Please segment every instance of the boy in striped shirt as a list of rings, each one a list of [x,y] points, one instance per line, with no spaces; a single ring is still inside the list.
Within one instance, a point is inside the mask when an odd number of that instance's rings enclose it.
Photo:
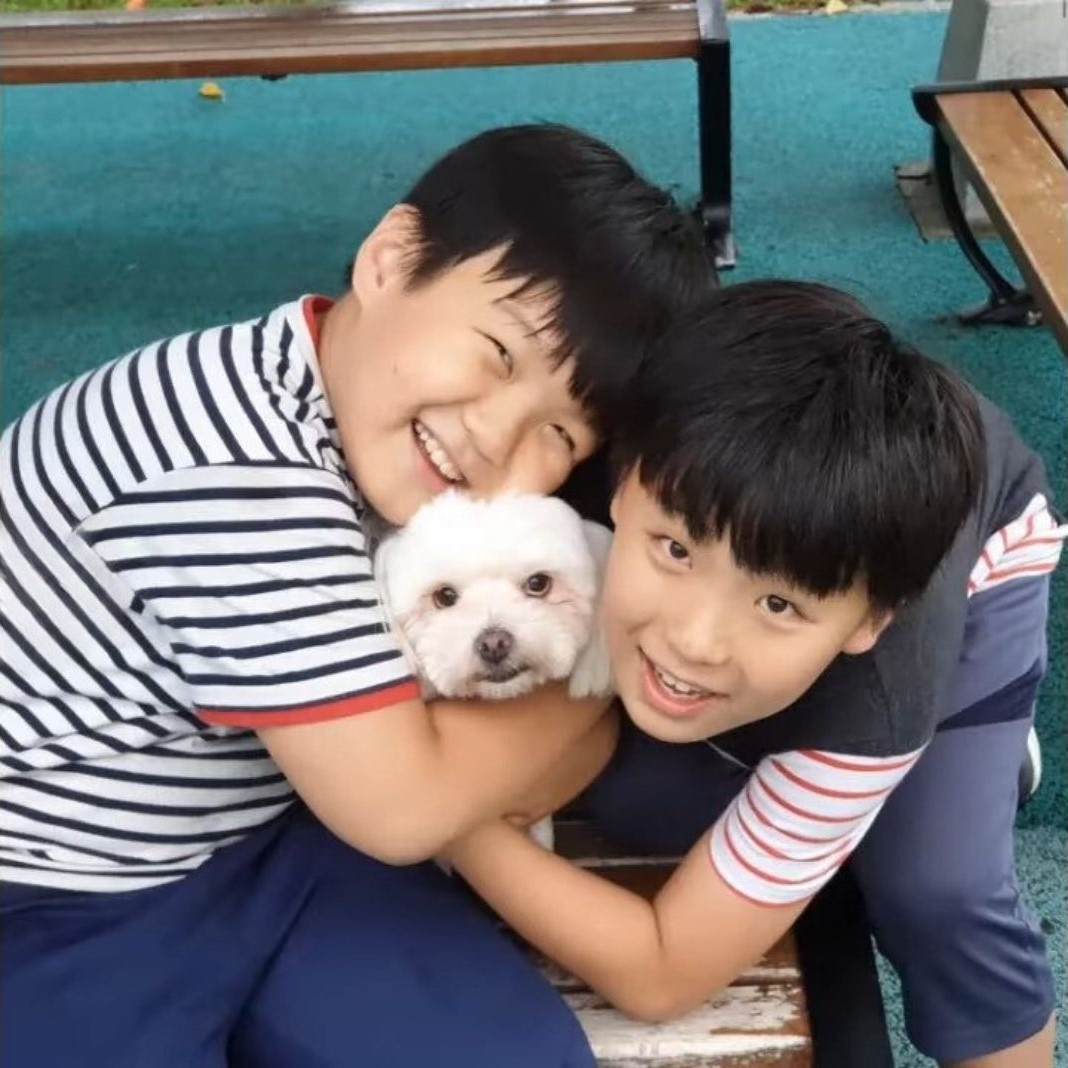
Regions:
[[[765,952],[790,927],[815,893],[850,856],[878,942],[902,978],[909,1033],[917,1047],[944,1064],[1049,1068],[1053,1044],[1053,988],[1042,932],[1020,902],[1012,853],[1017,786],[1044,664],[1048,579],[1068,530],[1050,511],[1042,466],[999,410],[905,344],[847,295],[816,285],[770,281],[732,286],[712,295],[694,321],[668,339],[634,384],[634,406],[618,426],[614,540],[604,591],[604,622],[620,696],[629,718],[612,762],[589,794],[595,816],[621,843],[647,851],[690,853],[652,904],[542,851],[503,821],[478,830],[449,851],[456,869],[523,935],[631,1015],[662,1021],[693,1008]],[[596,731],[585,744],[590,761],[602,760],[612,741]]]
[[[711,268],[694,224],[609,147],[566,127],[496,129],[455,149],[430,169],[359,247],[340,300],[304,297],[253,321],[200,331],[152,344],[56,390],[9,427],[0,443],[0,629],[0,919],[2,923],[0,1061],[29,1066],[398,1065],[432,1064],[519,1068],[593,1063],[575,1018],[494,924],[433,864],[415,865],[479,822],[525,806],[529,797],[578,791],[551,773],[574,742],[604,717],[604,702],[569,702],[561,686],[508,702],[437,702],[425,708],[374,591],[363,522],[368,507],[397,525],[449,485],[479,494],[555,491],[610,429],[619,391],[675,313],[711,284]]]

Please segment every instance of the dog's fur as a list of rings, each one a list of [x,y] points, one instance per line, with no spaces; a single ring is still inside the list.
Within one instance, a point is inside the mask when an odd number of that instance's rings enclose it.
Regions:
[[[426,697],[505,699],[527,693],[545,681],[569,678],[574,697],[609,692],[609,665],[597,621],[599,589],[611,536],[605,528],[584,520],[560,499],[530,495],[511,495],[489,500],[476,500],[450,490],[423,507],[407,525],[382,541],[375,558],[376,581],[388,616],[402,640]],[[551,587],[542,594],[524,588],[532,576],[546,576]],[[435,593],[446,588],[455,593],[455,604],[435,603]]]
[[[603,695],[611,691],[610,664],[598,619],[599,594],[612,534],[604,527],[586,520],[557,498],[521,494],[479,501],[449,490],[419,510],[408,525],[383,539],[375,556],[375,577],[387,614],[418,677],[425,697],[504,699],[523,695],[546,681],[568,679],[572,697]],[[552,848],[552,821],[545,818],[531,828],[531,837],[547,848]],[[530,587],[531,576],[543,576]],[[538,591],[547,578],[548,590]]]

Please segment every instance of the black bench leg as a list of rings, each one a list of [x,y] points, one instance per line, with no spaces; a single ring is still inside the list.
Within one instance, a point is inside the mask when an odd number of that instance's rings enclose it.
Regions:
[[[811,1029],[813,1048],[812,1068],[894,1068],[872,942],[862,897],[847,863],[812,901],[794,927]]]
[[[946,218],[963,253],[988,287],[990,295],[987,301],[978,307],[959,314],[958,319],[965,324],[999,324],[1032,326],[1041,323],[1041,316],[1030,294],[1010,282],[998,269],[981,248],[969,224],[959,197],[953,171],[951,154],[948,143],[937,126],[933,134],[932,156],[939,193]]]
[[[732,154],[730,45],[725,11],[721,0],[697,0],[701,40],[697,63],[701,198],[698,208],[703,229],[717,268],[729,268],[735,266],[735,251],[732,228]]]

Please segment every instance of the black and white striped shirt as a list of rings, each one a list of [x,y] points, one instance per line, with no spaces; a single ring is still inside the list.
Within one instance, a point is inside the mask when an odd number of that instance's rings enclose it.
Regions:
[[[292,799],[291,789],[252,731],[259,725],[306,722],[348,715],[416,697],[419,693],[378,606],[361,526],[361,502],[347,474],[316,361],[316,298],[304,298],[251,322],[180,336],[138,350],[53,392],[9,427],[0,445],[0,879],[96,892],[135,889],[177,878],[283,810]]]

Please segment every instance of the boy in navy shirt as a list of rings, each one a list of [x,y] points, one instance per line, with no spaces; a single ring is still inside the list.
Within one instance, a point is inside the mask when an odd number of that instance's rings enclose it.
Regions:
[[[847,295],[818,285],[767,281],[724,288],[644,366],[616,439],[615,532],[602,608],[618,691],[628,717],[613,761],[590,795],[602,827],[631,847],[689,853],[652,904],[546,853],[505,822],[494,821],[452,847],[450,860],[519,932],[631,1015],[661,1021],[692,1009],[761,955],[792,925],[814,893],[851,857],[876,937],[902,978],[909,1035],[921,1050],[945,1064],[1048,1068],[1052,1060],[1054,995],[1042,932],[1020,901],[1012,852],[1017,786],[1044,666],[1048,583],[1068,528],[1051,513],[1043,467],[998,409],[900,340]],[[572,762],[605,760],[614,739],[599,729],[568,754]]]

